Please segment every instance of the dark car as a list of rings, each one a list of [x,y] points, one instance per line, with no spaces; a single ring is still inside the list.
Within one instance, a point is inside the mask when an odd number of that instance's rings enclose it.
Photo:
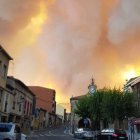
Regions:
[[[103,129],[99,135],[98,135],[97,139],[100,140],[128,140],[128,137],[126,132],[124,131],[126,130],[121,129],[117,129],[109,128],[107,129]]]

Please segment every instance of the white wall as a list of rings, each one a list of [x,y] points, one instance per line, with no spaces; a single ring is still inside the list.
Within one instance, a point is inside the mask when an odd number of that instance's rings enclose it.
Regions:
[[[64,121],[64,112],[65,108],[59,104],[56,104],[56,114],[62,116],[63,118]]]

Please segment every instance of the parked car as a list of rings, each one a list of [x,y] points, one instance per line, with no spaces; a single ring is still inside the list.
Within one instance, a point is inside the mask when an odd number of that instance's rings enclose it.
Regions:
[[[92,140],[95,138],[95,132],[90,129],[88,130],[86,130],[84,134],[84,138]]]
[[[95,136],[94,131],[93,131],[89,128],[77,128],[77,129],[74,133],[74,137],[77,138],[84,138],[93,139]]]
[[[10,123],[0,123],[0,140],[26,140],[27,138],[27,136],[26,135],[21,133],[21,129],[19,125],[18,124]]]
[[[27,140],[27,136],[25,134],[21,133],[21,140]]]
[[[121,129],[117,129],[109,128],[107,129],[103,129],[99,135],[98,135],[97,139],[100,140],[128,140],[128,137],[126,132],[124,131],[126,130]]]

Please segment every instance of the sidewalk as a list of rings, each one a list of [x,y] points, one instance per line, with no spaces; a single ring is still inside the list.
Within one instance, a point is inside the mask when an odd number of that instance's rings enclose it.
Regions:
[[[133,140],[133,136],[127,129],[126,131],[128,136],[128,140],[131,140],[131,136],[132,136],[132,140]],[[137,140],[135,139],[140,138],[140,133],[134,133],[134,140]]]

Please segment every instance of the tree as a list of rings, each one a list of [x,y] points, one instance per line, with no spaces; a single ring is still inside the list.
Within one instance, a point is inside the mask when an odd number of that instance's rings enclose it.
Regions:
[[[136,114],[136,112],[135,97],[133,93],[126,93],[122,91],[119,89],[114,88],[114,89],[103,88],[103,89],[98,90],[92,95],[88,95],[79,100],[76,105],[77,105],[77,109],[75,111],[76,114],[83,118],[88,117],[92,120],[96,129],[99,129],[101,119],[104,123],[105,128],[109,122],[113,122],[117,120],[123,120],[126,116],[128,117],[135,116]]]
[[[131,116],[136,117],[137,115],[137,109],[136,100],[137,102],[135,95],[133,93],[127,92],[128,93],[124,93],[123,96],[122,100],[123,108],[124,109],[123,112],[123,116],[120,115],[122,119],[123,118],[126,116],[129,117],[133,117]],[[122,112],[119,113],[122,114]]]
[[[94,94],[90,96],[90,104],[89,109],[91,113],[91,119],[93,123],[95,129],[100,129],[100,121],[102,118],[102,106],[103,94],[102,90],[97,90]]]
[[[90,118],[91,113],[89,109],[90,104],[90,100],[89,96],[84,96],[86,97],[82,97],[76,104],[76,109],[74,110],[75,114],[77,114],[79,117],[84,118],[89,117]]]

